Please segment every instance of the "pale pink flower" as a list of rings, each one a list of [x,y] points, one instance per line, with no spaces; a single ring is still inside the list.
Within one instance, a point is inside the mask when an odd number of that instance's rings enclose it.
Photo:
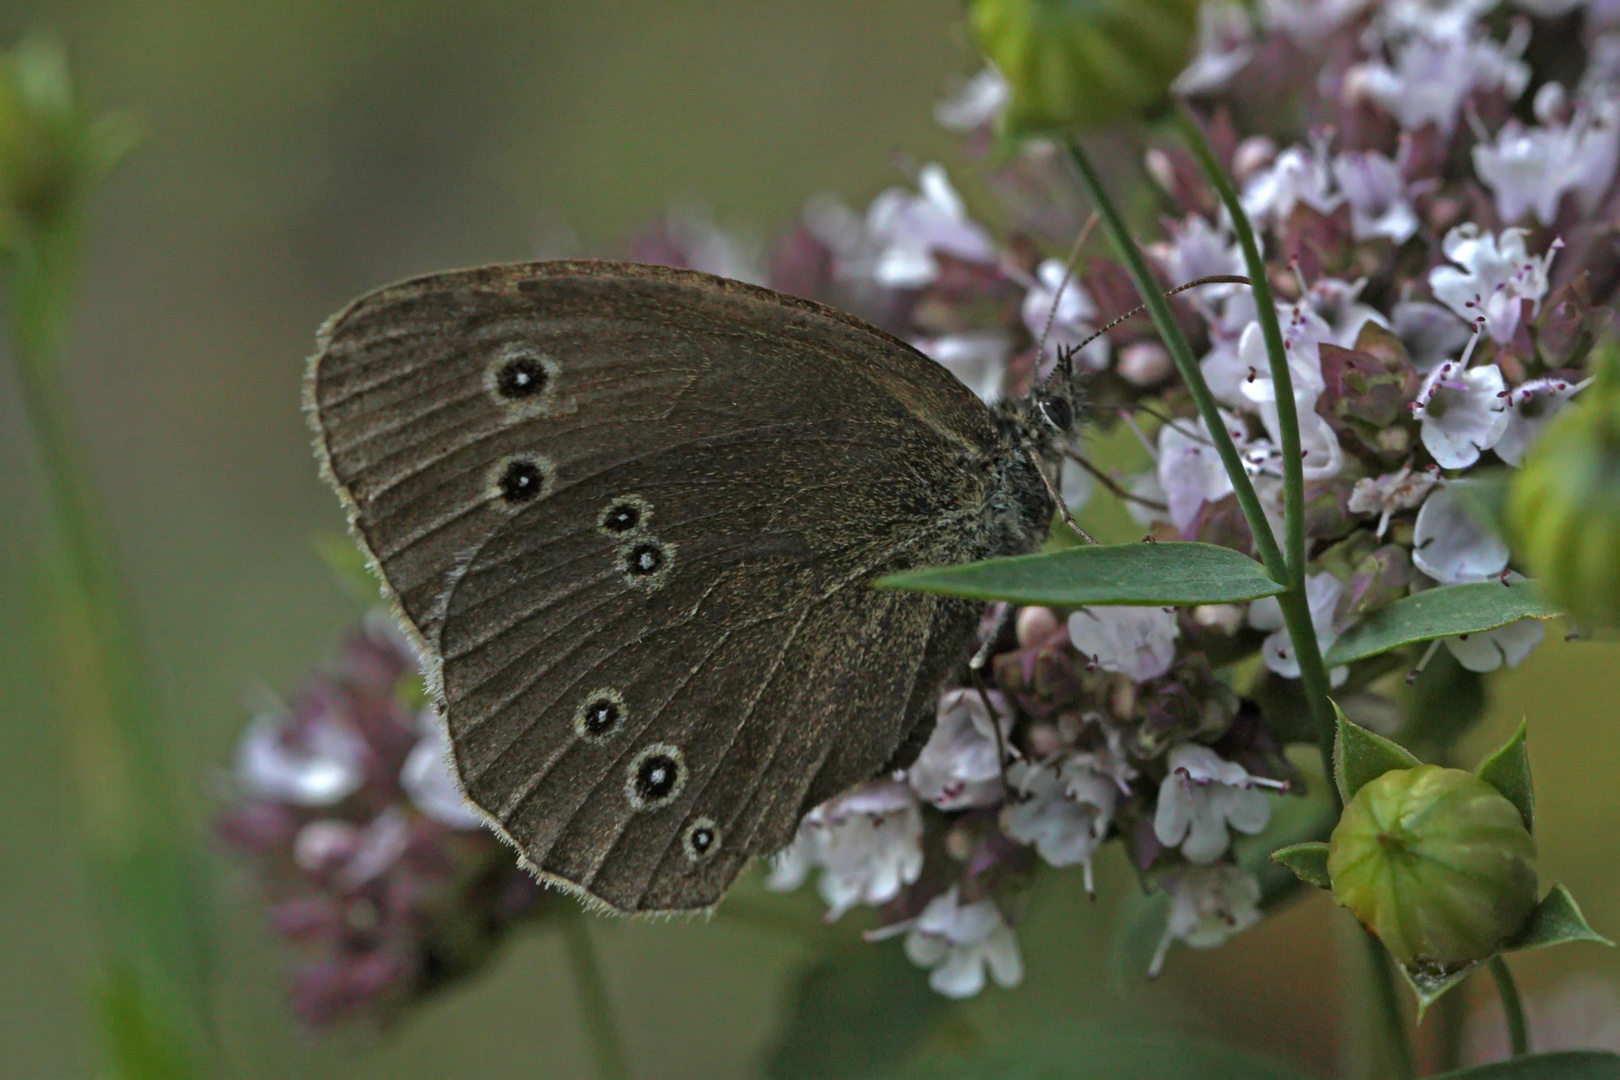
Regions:
[[[1261,895],[1259,883],[1248,871],[1229,864],[1189,867],[1167,885],[1170,903],[1166,928],[1151,960],[1147,974],[1151,978],[1159,975],[1171,944],[1178,940],[1195,949],[1208,949],[1216,947],[1259,921],[1261,914],[1258,906]]]
[[[1527,254],[1524,229],[1510,228],[1495,236],[1470,222],[1452,228],[1442,242],[1444,253],[1454,265],[1441,265],[1430,271],[1429,282],[1436,298],[1468,323],[1483,323],[1484,328],[1496,342],[1507,342],[1515,336],[1527,301],[1533,317],[1548,289],[1547,268],[1559,245],[1540,257]]]
[[[966,904],[960,902],[958,888],[954,887],[932,900],[912,924],[904,945],[907,957],[918,966],[932,968],[928,982],[936,992],[955,999],[977,996],[986,983],[986,970],[1002,988],[1016,987],[1023,979],[1023,965],[1016,938],[993,901],[985,899]]]

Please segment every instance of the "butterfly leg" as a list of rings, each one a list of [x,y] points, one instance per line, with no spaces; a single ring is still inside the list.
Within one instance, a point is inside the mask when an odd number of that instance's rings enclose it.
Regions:
[[[999,641],[1015,621],[1018,608],[1013,604],[1003,604],[995,615],[991,628],[969,662],[970,678],[990,718],[997,744],[998,765],[1004,793],[1009,789],[1006,773],[1009,757],[996,711],[989,699],[984,674],[984,670]]]

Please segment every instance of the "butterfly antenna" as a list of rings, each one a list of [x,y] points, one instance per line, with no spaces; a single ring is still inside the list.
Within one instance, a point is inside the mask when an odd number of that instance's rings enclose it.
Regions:
[[[1139,305],[1099,328],[1077,345],[1059,350],[1060,364],[1067,363],[1072,373],[1072,358],[1087,347],[1090,343],[1124,322],[1146,311],[1146,305]],[[1168,290],[1163,294],[1167,298],[1198,287],[1213,284],[1251,284],[1249,277],[1238,275],[1211,275],[1188,282]],[[1052,324],[1049,316],[1048,327]]]
[[[1037,366],[1040,357],[1044,356],[1044,348],[1050,334],[1063,293],[1072,278],[1079,255],[1099,221],[1099,215],[1094,211],[1085,223],[1071,248],[1066,261],[1064,274],[1055,291],[1037,346]]]

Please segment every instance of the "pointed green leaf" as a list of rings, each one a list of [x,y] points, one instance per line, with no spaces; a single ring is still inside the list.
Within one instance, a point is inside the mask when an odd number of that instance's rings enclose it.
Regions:
[[[1273,861],[1291,870],[1300,880],[1323,889],[1331,889],[1331,881],[1327,868],[1328,844],[1324,842],[1308,842],[1281,848],[1273,852],[1270,857]]]
[[[1337,725],[1334,753],[1334,777],[1343,801],[1347,803],[1363,785],[1391,770],[1411,768],[1421,764],[1416,757],[1399,745],[1351,722],[1334,702]]]
[[[1398,962],[1394,965],[1402,974],[1417,999],[1417,1018],[1420,1023],[1428,1007],[1445,994],[1460,984],[1478,968],[1479,964],[1473,964],[1447,975],[1436,976],[1411,969]]]
[[[1620,1057],[1608,1051],[1565,1051],[1543,1054],[1532,1054],[1434,1076],[1429,1080],[1620,1080]]]
[[[1556,883],[1533,911],[1527,928],[1505,951],[1519,951],[1545,947],[1572,941],[1591,941],[1612,946],[1614,943],[1590,927],[1573,897],[1562,883]]]
[[[1520,810],[1527,830],[1534,833],[1534,797],[1531,773],[1527,751],[1527,723],[1522,722],[1517,731],[1503,746],[1485,759],[1477,770],[1477,775],[1496,789]]]
[[[1208,544],[1180,542],[1142,542],[1116,545],[1089,545],[1031,555],[994,559],[968,564],[918,569],[880,579],[876,587],[902,589],[977,599],[1065,607],[1100,605],[1177,606],[1239,602],[1282,593],[1287,589],[1270,578],[1258,562],[1232,549]]]
[[[1526,618],[1549,619],[1560,614],[1544,600],[1534,582],[1526,580],[1509,583],[1487,582],[1443,586],[1408,596],[1376,611],[1339,636],[1324,658],[1329,666],[1342,665],[1412,643],[1491,630]]]

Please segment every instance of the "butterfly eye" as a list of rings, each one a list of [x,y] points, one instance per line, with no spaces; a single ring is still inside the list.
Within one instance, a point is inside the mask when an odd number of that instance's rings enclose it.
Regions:
[[[1074,421],[1073,407],[1068,399],[1055,396],[1042,396],[1039,400],[1039,407],[1046,421],[1061,432],[1067,432]]]
[[[683,835],[683,848],[688,858],[694,862],[701,862],[716,852],[720,846],[720,832],[715,822],[707,817],[698,817],[691,822]]]
[[[661,808],[674,801],[684,787],[686,776],[683,756],[678,748],[665,744],[656,744],[643,749],[628,767],[626,781],[626,795],[633,808],[642,811]]]

